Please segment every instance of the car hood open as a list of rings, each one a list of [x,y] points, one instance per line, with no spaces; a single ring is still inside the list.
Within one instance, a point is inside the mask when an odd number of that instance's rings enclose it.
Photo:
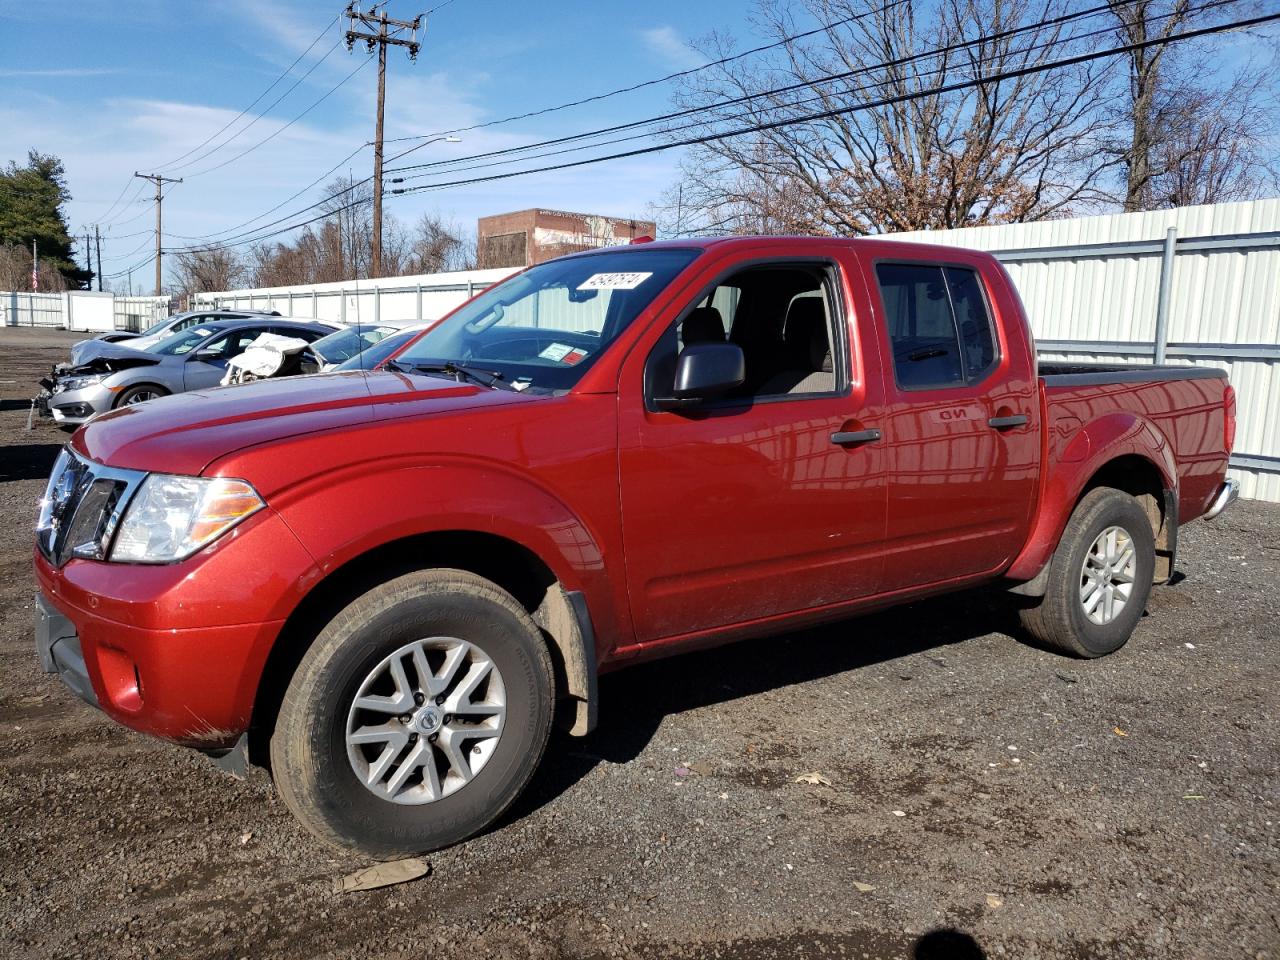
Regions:
[[[387,419],[436,415],[478,406],[536,401],[536,397],[510,391],[502,391],[432,376],[409,375],[387,371],[352,371],[322,375],[260,380],[248,384],[189,392],[117,410],[91,422],[73,436],[72,447],[89,459],[112,466],[145,471],[198,475],[213,461],[246,447],[331,429],[340,429]]]

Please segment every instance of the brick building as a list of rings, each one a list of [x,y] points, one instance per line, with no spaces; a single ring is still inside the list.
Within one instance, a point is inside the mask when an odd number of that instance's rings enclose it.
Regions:
[[[478,218],[478,268],[525,267],[570,253],[593,248],[625,244],[638,237],[655,237],[656,227],[652,221],[622,219],[542,209],[531,209],[522,211]]]

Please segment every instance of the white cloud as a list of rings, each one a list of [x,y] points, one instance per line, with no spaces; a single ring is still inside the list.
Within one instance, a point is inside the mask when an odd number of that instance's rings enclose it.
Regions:
[[[699,55],[688,47],[685,41],[674,28],[666,25],[647,29],[641,31],[641,37],[650,50],[656,54],[670,66],[682,70],[689,69],[705,62]]]

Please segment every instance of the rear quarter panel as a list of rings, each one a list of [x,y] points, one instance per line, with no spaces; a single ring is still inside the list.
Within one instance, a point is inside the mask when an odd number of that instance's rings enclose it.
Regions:
[[[1225,443],[1224,377],[1181,380],[1147,381],[1094,385],[1055,386],[1050,378],[1044,389],[1046,444],[1045,479],[1039,515],[1026,548],[1008,572],[1012,579],[1028,579],[1036,575],[1052,553],[1071,512],[1090,479],[1109,462],[1126,455],[1140,456],[1157,466],[1165,488],[1176,490],[1180,524],[1203,515],[1225,474],[1228,456]]]

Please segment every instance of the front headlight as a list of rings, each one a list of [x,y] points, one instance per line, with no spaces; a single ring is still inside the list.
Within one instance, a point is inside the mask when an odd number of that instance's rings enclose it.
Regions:
[[[151,474],[146,477],[126,511],[111,551],[110,560],[139,563],[167,563],[187,558],[265,505],[251,485],[242,480]]]
[[[79,390],[101,382],[109,374],[95,374],[93,375],[79,376],[62,379],[55,384],[54,392],[59,392]]]

